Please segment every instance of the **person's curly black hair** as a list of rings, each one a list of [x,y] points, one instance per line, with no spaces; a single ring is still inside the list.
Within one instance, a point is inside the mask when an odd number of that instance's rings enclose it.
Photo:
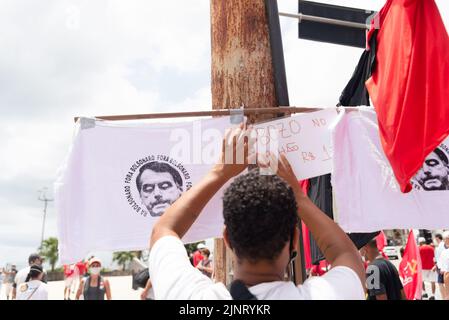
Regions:
[[[230,245],[239,259],[245,259],[253,262],[263,260],[273,260],[277,258],[286,244],[291,239],[295,227],[298,223],[297,206],[293,190],[282,179],[275,175],[260,175],[259,170],[255,169],[244,175],[237,177],[225,191],[223,201],[223,210],[224,222],[226,226]]]

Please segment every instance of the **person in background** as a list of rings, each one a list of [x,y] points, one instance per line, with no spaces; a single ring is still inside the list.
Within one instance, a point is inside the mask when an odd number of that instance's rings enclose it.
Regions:
[[[17,269],[15,265],[13,265],[9,268],[7,267],[4,272],[5,276],[3,281],[4,283],[5,288],[6,300],[12,299],[12,295],[14,280],[17,273]]]
[[[104,278],[100,275],[101,269],[101,261],[97,258],[92,258],[89,262],[89,276],[81,280],[76,296],[76,300],[80,299],[82,294],[84,300],[104,300],[106,295],[107,300],[111,300],[111,290],[110,285],[108,280]]]
[[[435,261],[434,270],[432,270],[436,272],[436,282],[438,285],[439,291],[442,299],[445,300],[445,295],[444,280],[443,275],[440,270],[438,266],[438,261],[442,251],[445,249],[445,245],[443,240],[443,236],[439,233],[437,233],[434,238],[435,252]]]
[[[430,282],[431,284],[432,295],[428,300],[435,300],[435,292],[436,288],[435,283],[436,276],[435,269],[435,254],[434,247],[430,245],[426,244],[426,239],[423,237],[419,237],[418,241],[419,245],[419,251],[421,259],[422,265],[422,273],[423,289],[423,293],[422,297],[427,298],[428,296],[425,289],[425,282]]]
[[[16,298],[17,289],[20,284],[24,283],[30,271],[30,266],[35,265],[42,266],[44,260],[39,254],[35,253],[34,253],[29,256],[28,260],[29,266],[20,270],[16,275],[14,281],[13,287],[12,300]],[[41,281],[45,283],[47,282],[46,276],[46,272],[43,268],[43,275]]]
[[[210,278],[212,278],[213,272],[214,271],[212,259],[211,261],[210,257],[210,253],[209,249],[205,248],[204,247],[201,251],[202,254],[204,258],[197,264],[196,268],[202,272],[202,273]]]
[[[443,238],[444,248],[439,255],[438,259],[437,260],[437,265],[440,271],[440,274],[443,280],[443,286],[444,294],[442,295],[445,300],[449,300],[449,231],[445,231],[442,236]]]
[[[75,282],[75,265],[71,264],[72,265],[63,265],[64,275],[65,278],[64,283],[64,300],[71,300],[70,297],[72,289],[72,286]]]
[[[155,300],[154,292],[150,278],[149,278],[147,282],[145,287],[140,296],[141,300]]]
[[[244,151],[247,155],[247,145],[244,141],[249,133],[243,127],[228,132],[223,142],[221,159],[204,177],[170,206],[152,229],[150,244],[151,251],[149,262],[150,275],[157,299],[167,299],[220,300],[225,299],[246,300],[273,300],[364,299],[365,274],[360,256],[355,246],[342,229],[316,206],[302,191],[294,172],[283,153],[279,159],[264,160],[258,165],[264,168],[269,166],[274,175],[268,175],[258,168],[252,169],[247,173],[241,174],[249,166],[247,161],[241,164],[225,162],[228,146],[232,149],[230,154],[237,160],[236,152]],[[231,250],[234,263],[234,280],[229,289],[222,283],[215,283],[209,278],[196,270],[190,263],[181,239],[191,227],[211,198],[230,180],[235,178],[226,190],[223,197],[224,241],[227,247]],[[292,281],[284,281],[287,268],[297,255],[300,234],[299,225],[299,217],[307,225],[332,268],[325,276],[306,280],[303,285],[297,286]]]
[[[323,276],[326,272],[325,269],[324,271],[321,265],[321,262],[318,262],[314,264],[313,263],[310,269],[310,276],[313,277],[319,277]]]
[[[25,282],[21,283],[17,288],[17,300],[48,300],[48,291],[47,284],[42,281],[44,274],[43,269],[41,265],[31,265],[29,273],[26,277]]]
[[[4,282],[5,276],[6,278],[6,272],[5,274],[4,268],[0,268],[0,293]]]
[[[367,280],[368,300],[406,300],[406,298],[398,272],[395,266],[388,260],[387,260],[382,256],[377,247],[376,239],[373,239],[364,246],[360,251],[365,260],[369,262],[369,265],[366,271]],[[379,279],[372,278],[379,276]],[[370,279],[374,280],[371,284]]]
[[[207,247],[202,243],[200,243],[197,245],[197,249],[193,254],[193,266],[196,267],[200,261],[204,259],[204,255],[203,257],[201,250]]]

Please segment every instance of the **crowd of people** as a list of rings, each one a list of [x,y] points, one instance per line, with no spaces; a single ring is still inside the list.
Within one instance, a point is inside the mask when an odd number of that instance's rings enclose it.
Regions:
[[[15,265],[8,266],[0,270],[0,288],[5,285],[6,300],[48,300],[48,296],[47,273],[43,267],[44,260],[38,253],[34,253],[29,256],[28,262],[28,266],[18,271]],[[70,300],[74,292],[76,300],[82,299],[87,300],[98,300],[111,299],[111,291],[109,281],[101,276],[101,260],[93,256],[88,259],[75,264],[63,266],[64,274],[64,300]]]

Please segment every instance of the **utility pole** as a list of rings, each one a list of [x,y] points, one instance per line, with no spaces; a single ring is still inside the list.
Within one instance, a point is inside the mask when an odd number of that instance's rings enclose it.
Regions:
[[[39,193],[38,201],[39,200],[44,202],[43,217],[42,230],[41,237],[41,241],[40,245],[42,249],[42,247],[44,239],[44,232],[45,228],[46,214],[48,203],[49,202],[53,201],[54,199],[47,198],[46,193],[47,189],[46,187],[41,190],[38,191]]]
[[[247,108],[268,108],[286,104],[286,83],[278,73],[279,69],[273,68],[274,62],[279,56],[279,51],[272,52],[273,40],[280,41],[280,28],[277,39],[274,39],[272,31],[269,27],[269,20],[278,19],[277,6],[273,7],[273,0],[211,0],[211,35],[212,57],[211,75],[212,83],[212,109],[237,108],[243,106]],[[214,245],[214,256],[215,276],[217,281],[227,284],[232,280],[229,275],[231,268],[231,252],[227,250],[222,239],[216,239]],[[268,114],[255,116],[249,118],[249,122],[257,122],[277,116]],[[281,70],[284,66],[283,55],[282,64]],[[275,16],[271,15],[275,9]],[[281,93],[280,88],[285,89]]]

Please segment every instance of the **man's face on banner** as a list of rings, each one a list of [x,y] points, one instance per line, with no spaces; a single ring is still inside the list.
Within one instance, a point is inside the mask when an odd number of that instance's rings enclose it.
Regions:
[[[448,181],[449,169],[445,162],[433,151],[426,159],[422,168],[418,172],[416,176],[418,181],[424,190],[428,191],[437,190],[449,190],[449,179]]]
[[[142,186],[140,193],[141,200],[148,210],[151,216],[155,217],[163,214],[168,207],[180,197],[181,191],[176,184],[171,174],[167,172],[157,172],[147,169],[142,174],[140,178]]]

